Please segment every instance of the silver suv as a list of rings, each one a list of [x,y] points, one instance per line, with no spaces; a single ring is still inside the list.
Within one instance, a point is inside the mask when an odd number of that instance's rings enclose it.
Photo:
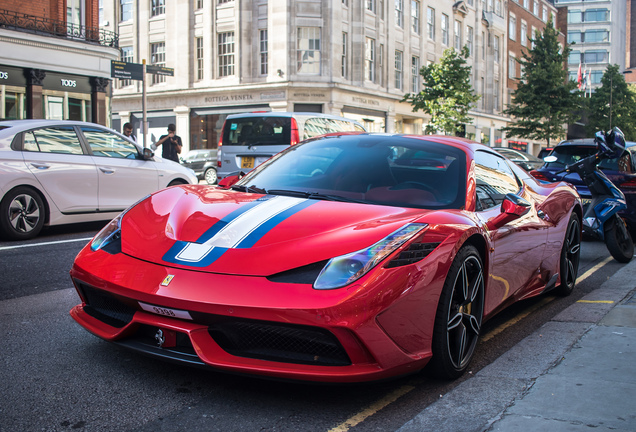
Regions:
[[[356,121],[342,117],[318,113],[278,112],[267,112],[263,113],[250,113],[229,115],[225,121],[217,152],[218,179],[241,172],[247,173],[264,161],[291,145],[296,144],[302,140],[329,133],[348,131],[365,131],[364,127]]]

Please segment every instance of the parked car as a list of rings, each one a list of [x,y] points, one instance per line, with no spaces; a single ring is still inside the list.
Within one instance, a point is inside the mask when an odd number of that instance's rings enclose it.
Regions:
[[[71,310],[71,316],[94,335],[128,348],[166,360],[231,372],[254,374],[272,378],[330,382],[369,381],[417,371],[429,364],[436,376],[453,379],[467,370],[479,339],[483,322],[512,302],[549,292],[567,296],[575,286],[580,255],[581,202],[575,188],[566,183],[544,185],[490,148],[457,137],[353,133],[341,133],[307,140],[274,156],[232,185],[239,176],[227,177],[218,188],[183,186],[157,192],[113,220],[78,254],[70,273],[81,302]]]
[[[43,226],[111,219],[132,204],[151,193],[168,186],[198,182],[194,172],[176,163],[153,155],[150,149],[143,149],[118,132],[97,124],[73,121],[37,120],[15,120],[11,121],[0,121],[0,235],[8,239],[27,239],[37,236]]]
[[[364,127],[359,123],[353,120],[332,115],[317,113],[285,112],[260,112],[229,115],[225,120],[217,152],[218,177],[222,179],[227,176],[241,171],[246,173],[274,155],[288,147],[308,138],[328,133],[347,131],[365,131]]]
[[[506,157],[527,171],[530,171],[534,169],[538,168],[543,165],[544,161],[543,160],[528,153],[513,149],[509,148],[496,147],[493,149]]]
[[[576,173],[567,174],[563,172],[559,173],[564,167],[592,154],[596,153],[597,149],[593,138],[561,141],[553,150],[550,155],[556,157],[557,161],[545,163],[541,168],[531,171],[531,175],[538,179],[545,181],[567,181],[576,187],[585,205],[589,204],[591,196],[587,187]],[[627,142],[625,151],[620,158],[606,159],[600,162],[598,166],[606,175],[624,194],[628,209],[620,213],[632,232],[636,232],[636,142]]]
[[[217,172],[216,168],[217,162],[217,149],[196,149],[194,150],[190,150],[188,153],[181,157],[181,164],[186,167],[192,169],[199,180],[204,180],[211,185],[216,184],[217,180]]]
[[[542,160],[551,153],[554,148],[555,147],[547,147],[541,149],[538,154],[537,157]]]

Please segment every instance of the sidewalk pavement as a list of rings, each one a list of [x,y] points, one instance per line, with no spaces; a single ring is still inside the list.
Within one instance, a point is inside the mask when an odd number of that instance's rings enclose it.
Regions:
[[[593,431],[635,432],[636,426],[636,257],[594,291],[556,316],[493,363],[462,383],[400,428],[397,432],[421,432],[435,430],[466,432],[570,432]]]

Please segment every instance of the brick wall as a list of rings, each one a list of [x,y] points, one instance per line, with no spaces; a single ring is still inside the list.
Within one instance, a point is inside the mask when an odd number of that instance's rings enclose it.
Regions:
[[[66,21],[66,0],[2,0],[0,4],[0,9],[2,9],[21,14],[60,21]],[[99,0],[88,0],[86,3],[86,9],[85,14],[87,27],[98,27],[99,24],[98,19],[98,4]]]

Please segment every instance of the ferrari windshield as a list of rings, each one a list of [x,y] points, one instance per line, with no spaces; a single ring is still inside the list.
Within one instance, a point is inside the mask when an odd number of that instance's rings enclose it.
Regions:
[[[380,134],[354,134],[322,137],[291,147],[263,164],[243,178],[234,188],[251,192],[298,196],[308,198],[421,208],[463,208],[465,199],[466,171],[466,154],[461,150],[451,146],[415,138]]]

